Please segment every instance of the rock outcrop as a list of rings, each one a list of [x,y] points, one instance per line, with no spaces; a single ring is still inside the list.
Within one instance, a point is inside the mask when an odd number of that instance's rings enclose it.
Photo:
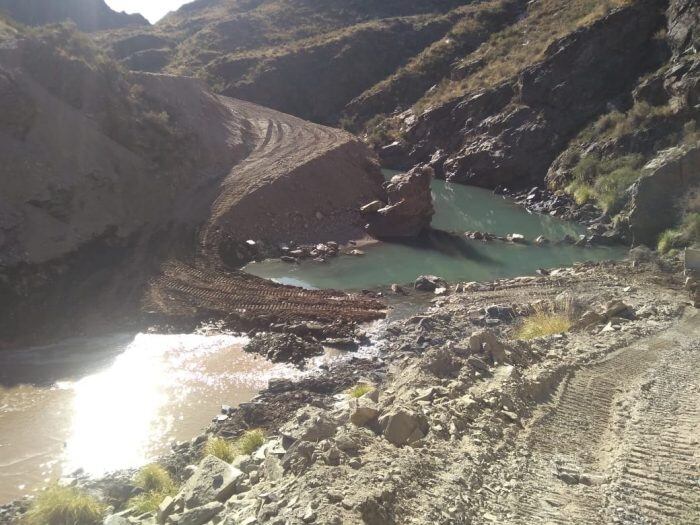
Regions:
[[[681,210],[678,205],[679,199],[688,193],[691,188],[700,186],[700,146],[693,147],[679,147],[664,151],[645,167],[640,178],[630,189],[630,198],[627,210],[623,212],[634,243],[654,246],[659,235],[665,230],[672,227],[679,222]]]
[[[384,185],[387,196],[387,204],[380,207],[376,200],[361,208],[368,223],[366,229],[369,234],[378,238],[405,237],[414,237],[429,228],[434,212],[431,190],[431,185],[434,175],[432,168],[425,166],[417,166],[405,174],[396,175]]]
[[[36,26],[69,21],[74,23],[82,31],[90,32],[95,31],[128,27],[146,27],[151,24],[140,14],[130,14],[114,11],[102,0],[0,0],[0,13],[4,13],[25,25]]]
[[[604,111],[609,101],[632,86],[639,76],[653,66],[656,55],[651,52],[650,40],[661,24],[657,2],[645,0],[631,3],[553,43],[546,50],[542,61],[525,69],[514,77],[490,88],[430,109],[416,118],[406,131],[406,139],[412,149],[409,155],[414,162],[428,162],[438,149],[445,153],[432,160],[438,172],[443,172],[446,179],[492,188],[498,185],[521,187],[541,181],[552,162],[567,143],[589,120]]]

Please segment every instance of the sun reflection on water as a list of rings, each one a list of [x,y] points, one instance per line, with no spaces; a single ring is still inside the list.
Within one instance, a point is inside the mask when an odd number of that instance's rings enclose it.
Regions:
[[[171,441],[190,438],[211,419],[219,403],[234,404],[248,400],[266,384],[269,378],[296,374],[289,367],[272,364],[241,351],[245,338],[226,335],[209,336],[195,335],[161,335],[139,334],[123,353],[117,356],[112,365],[104,370],[67,385],[73,392],[72,412],[69,435],[65,444],[63,472],[70,473],[79,468],[93,475],[143,464],[164,452]]]

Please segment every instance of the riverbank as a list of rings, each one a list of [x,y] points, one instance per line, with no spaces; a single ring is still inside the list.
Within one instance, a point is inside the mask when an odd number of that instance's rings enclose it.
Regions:
[[[588,263],[551,271],[547,275],[450,286],[448,295],[432,299],[432,306],[417,315],[387,323],[379,334],[382,344],[378,355],[337,363],[321,375],[296,382],[274,381],[254,400],[232,410],[207,430],[207,434],[233,438],[251,428],[263,428],[269,440],[244,469],[234,493],[216,512],[235,523],[412,523],[467,523],[487,512],[505,512],[502,502],[518,492],[517,464],[527,459],[516,450],[544,410],[548,410],[579,370],[617,355],[633,355],[650,339],[671,332],[680,356],[691,368],[697,365],[697,314],[691,311],[679,261],[663,261],[642,250],[634,250],[634,259],[621,262]],[[578,325],[566,333],[523,341],[515,334],[537,305],[567,304]],[[182,482],[194,471],[186,466],[200,461],[205,435],[179,446],[162,463]],[[113,494],[129,494],[131,480],[127,474],[109,478],[109,502],[119,507],[123,502]],[[619,392],[607,389],[603,399],[613,408],[619,399],[638,396],[643,380]],[[619,431],[615,417],[593,411],[593,427],[608,432]],[[574,413],[568,423],[573,433],[585,435],[588,423]],[[360,382],[377,389],[356,400],[346,393]],[[578,470],[576,488],[590,473]],[[87,487],[104,487],[106,483],[81,481]],[[493,521],[507,523],[507,512]],[[548,484],[556,483],[565,474],[557,474]],[[646,378],[646,368],[633,377]],[[682,482],[676,492],[687,491]],[[567,453],[575,460],[576,450]]]

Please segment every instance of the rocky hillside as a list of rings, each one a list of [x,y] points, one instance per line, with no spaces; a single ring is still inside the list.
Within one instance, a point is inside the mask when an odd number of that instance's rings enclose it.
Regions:
[[[381,176],[371,152],[352,136],[253,105],[213,95],[200,82],[191,78],[124,72],[80,34],[62,26],[30,31],[0,23],[0,142],[0,341],[31,333],[39,322],[49,331],[60,328],[78,334],[84,326],[103,327],[137,311],[149,278],[159,274],[164,260],[191,260],[203,246],[195,233],[205,223],[207,261],[250,258],[251,254],[236,255],[234,250],[251,238],[264,242],[300,241],[314,242],[358,236],[360,204],[381,196]],[[264,309],[267,300],[284,309],[284,289],[264,294],[266,287],[250,280]],[[329,186],[347,185],[346,191],[334,195],[321,182],[340,179]],[[244,231],[234,227],[243,210],[249,228]],[[332,301],[336,318],[343,318],[342,306],[335,295]],[[214,310],[205,300],[201,307]]]
[[[655,168],[642,169],[665,148],[698,144],[698,6],[689,0],[539,0],[535,2],[512,0],[405,2],[314,2],[310,0],[261,0],[253,2],[211,1],[190,3],[151,29],[122,30],[97,37],[113,56],[132,69],[193,74],[205,80],[215,91],[249,100],[319,122],[336,124],[361,134],[376,147],[386,167],[407,168],[428,161],[438,177],[491,188],[523,189],[548,186],[559,198],[539,209],[551,211],[575,200],[573,218],[589,220],[600,217],[603,229],[614,229],[615,238],[654,245],[661,240],[666,249],[682,246],[697,238],[698,222],[695,183],[683,175],[683,187],[664,204],[664,219],[652,225],[633,201],[630,186]]]
[[[102,0],[63,0],[59,1],[49,0],[0,0],[0,11],[23,24],[31,26],[37,26],[60,22],[71,21],[81,30],[88,32],[126,27],[141,27],[151,25],[144,17],[138,14],[130,14],[115,12]]]
[[[525,3],[521,0],[495,0],[472,2],[463,0],[401,1],[377,2],[365,0],[319,2],[312,0],[277,0],[224,2],[220,0],[188,4],[150,29],[122,31],[101,36],[100,40],[116,58],[132,69],[194,74],[204,79],[218,92],[252,101],[322,123],[338,123],[351,101],[403,69],[415,57],[427,52],[418,71],[408,69],[393,87],[397,92],[409,81],[415,98],[441,77],[450,61],[466,51],[473,50],[491,33],[514,22]]]

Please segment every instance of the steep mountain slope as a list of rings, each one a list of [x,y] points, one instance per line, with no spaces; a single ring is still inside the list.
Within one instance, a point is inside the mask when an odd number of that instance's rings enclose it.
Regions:
[[[149,22],[141,15],[115,12],[102,0],[63,0],[59,2],[51,0],[0,0],[0,10],[17,21],[30,26],[35,26],[67,21],[73,21],[79,29],[86,32],[127,27],[149,26]]]
[[[463,0],[402,1],[376,2],[365,0],[320,2],[312,0],[278,0],[225,2],[221,1],[189,3],[148,31],[124,31],[101,36],[100,40],[116,58],[132,69],[194,74],[204,79],[220,93],[240,97],[322,123],[338,123],[346,105],[376,84],[390,77],[417,55],[444,39],[446,45],[438,45],[443,62],[448,62],[466,49],[473,49],[493,31],[505,26],[515,19],[525,2],[521,0],[493,0],[482,2]],[[429,69],[442,71],[444,65],[431,64]]]
[[[380,195],[382,178],[370,151],[350,134],[318,126],[250,104],[213,95],[200,82],[190,78],[145,74],[125,74],[79,35],[63,27],[27,32],[1,24],[6,37],[0,51],[0,307],[0,340],[29,335],[38,327],[76,333],[89,326],[99,330],[137,312],[149,279],[161,272],[161,264],[170,260],[189,261],[205,257],[211,269],[225,271],[226,256],[251,237],[264,242],[341,240],[361,232],[357,210],[361,204]],[[293,303],[297,292],[248,278],[264,297],[261,305]],[[215,230],[220,242],[208,241],[204,250],[196,234],[203,223],[207,233]],[[327,190],[329,180],[348,185],[341,195]],[[378,307],[361,301],[348,308],[353,311],[359,306],[365,315]],[[333,297],[334,317],[342,318],[343,300]],[[254,153],[263,149],[267,153],[251,167]],[[236,221],[244,207],[246,229]],[[304,292],[305,300],[323,300]],[[289,306],[287,318],[300,311]],[[299,220],[306,228],[291,229],[296,225]]]

